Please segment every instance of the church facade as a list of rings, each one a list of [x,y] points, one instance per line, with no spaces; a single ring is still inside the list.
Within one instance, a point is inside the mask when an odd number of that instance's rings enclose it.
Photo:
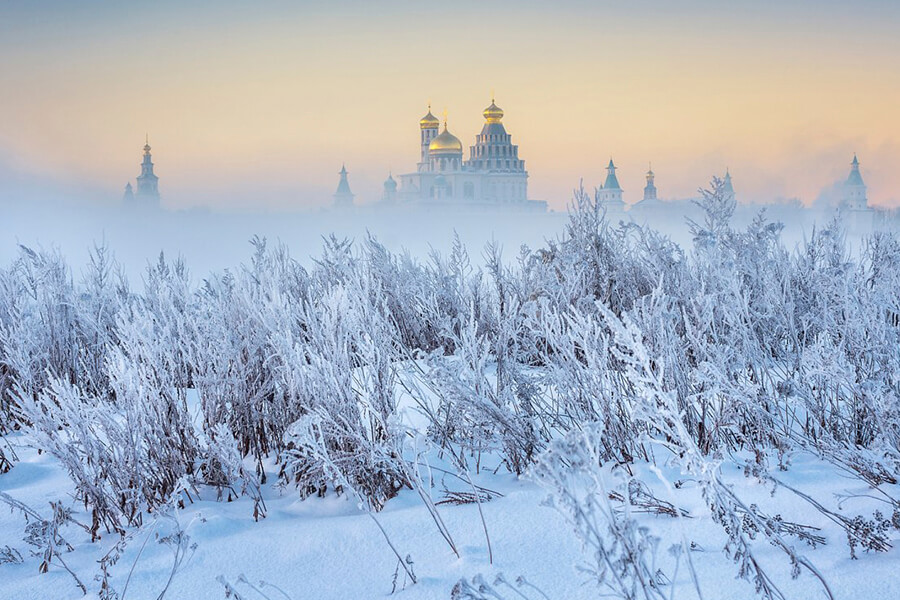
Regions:
[[[463,143],[448,130],[446,116],[442,124],[431,112],[430,107],[427,114],[419,121],[420,137],[420,157],[416,171],[399,175],[399,184],[391,175],[385,183],[383,201],[429,205],[497,206],[540,211],[546,210],[546,203],[528,199],[527,183],[528,175],[518,149],[502,123],[504,113],[492,99],[491,105],[483,111],[485,122],[473,145],[469,147],[468,158],[464,158]]]

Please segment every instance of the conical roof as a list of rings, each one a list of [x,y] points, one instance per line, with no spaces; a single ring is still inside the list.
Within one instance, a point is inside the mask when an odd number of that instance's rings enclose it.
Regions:
[[[614,164],[612,159],[610,159],[607,169],[608,173],[606,180],[603,186],[604,189],[621,189],[615,172],[616,168]]]
[[[340,172],[339,171],[340,179],[339,184],[335,193],[336,196],[351,196],[353,195],[349,187],[348,178],[347,179],[348,172],[342,163],[342,168]]]
[[[855,153],[853,159],[851,163],[851,170],[845,185],[861,186],[865,185],[860,173],[859,168],[859,162],[856,155]]]

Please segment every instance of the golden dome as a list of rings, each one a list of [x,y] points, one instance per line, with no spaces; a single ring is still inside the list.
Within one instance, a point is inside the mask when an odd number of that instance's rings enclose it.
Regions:
[[[443,131],[429,143],[429,154],[461,154],[463,150],[461,141],[447,130],[447,126],[445,121]]]
[[[503,110],[497,106],[492,97],[492,102],[490,106],[486,108],[483,112],[483,114],[488,123],[499,123],[502,118],[504,114]]]
[[[425,116],[420,119],[420,129],[426,129],[439,128],[440,122],[431,112],[430,107],[431,109],[430,103],[428,106],[428,112]]]

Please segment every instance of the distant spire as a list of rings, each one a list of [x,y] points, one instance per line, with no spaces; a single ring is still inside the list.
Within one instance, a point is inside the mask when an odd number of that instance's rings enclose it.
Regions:
[[[724,183],[723,187],[725,194],[733,198],[735,197],[735,192],[732,181],[729,168],[726,166],[726,173],[724,179]]]
[[[348,179],[348,171],[347,171],[344,163],[342,163],[342,167],[339,173],[340,177],[339,184],[333,196],[335,206],[352,206],[354,195],[350,189]]]
[[[611,189],[616,190],[621,189],[616,174],[616,168],[611,157],[607,168],[608,174],[605,182],[602,189]]]
[[[655,175],[652,169],[652,163],[648,163],[648,171],[646,175],[646,184],[643,195],[643,200],[657,200],[657,190],[655,184]]]
[[[851,163],[851,170],[845,185],[856,186],[863,186],[865,185],[860,172],[859,166],[860,164],[857,157],[856,153],[854,153],[853,161]]]
[[[866,195],[867,189],[860,172],[860,164],[855,153],[851,165],[851,169],[847,179],[844,185],[842,203],[843,205],[853,209],[864,209],[868,208]]]

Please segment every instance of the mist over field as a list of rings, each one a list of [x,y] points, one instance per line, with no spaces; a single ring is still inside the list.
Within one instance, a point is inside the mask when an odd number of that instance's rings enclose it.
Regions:
[[[407,251],[414,259],[425,260],[432,251],[447,253],[457,235],[478,262],[487,243],[497,242],[507,260],[513,261],[523,243],[534,250],[563,234],[567,218],[567,210],[534,213],[486,209],[364,205],[341,210],[327,205],[317,209],[224,211],[209,209],[175,210],[129,206],[87,193],[71,194],[8,188],[0,191],[4,234],[0,243],[0,262],[9,264],[21,244],[32,248],[59,249],[77,273],[95,244],[107,244],[130,278],[138,283],[148,263],[154,262],[161,251],[170,258],[183,257],[196,279],[246,262],[251,251],[250,240],[256,236],[287,245],[295,259],[307,266],[321,251],[323,239],[332,235],[361,243],[370,235],[394,252]],[[733,222],[737,227],[748,225],[762,210],[767,220],[784,224],[782,239],[790,249],[837,215],[836,205],[825,202],[821,206],[805,207],[796,203],[738,204]],[[702,212],[691,200],[663,201],[672,209],[658,213],[635,210],[609,213],[609,221],[648,225],[684,247],[692,242],[687,220],[700,219]],[[847,233],[854,237],[862,232],[851,229]],[[572,192],[564,202],[571,204]]]

